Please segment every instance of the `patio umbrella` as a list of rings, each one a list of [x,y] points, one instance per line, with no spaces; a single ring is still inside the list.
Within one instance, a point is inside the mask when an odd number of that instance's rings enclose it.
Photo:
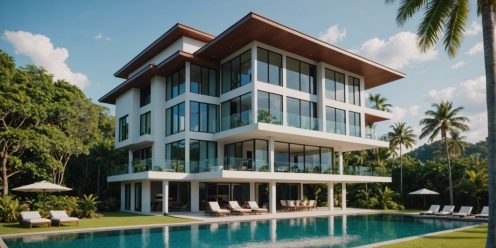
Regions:
[[[426,195],[439,195],[439,193],[425,188],[421,188],[423,189],[420,189],[416,191],[410,192],[409,195],[420,195],[424,196],[424,208],[425,206],[425,201]]]
[[[55,184],[45,181],[40,181],[42,182],[38,182],[23,186],[12,189],[12,190],[16,191],[25,192],[41,192],[45,193],[50,192],[60,192],[73,190],[70,188]]]

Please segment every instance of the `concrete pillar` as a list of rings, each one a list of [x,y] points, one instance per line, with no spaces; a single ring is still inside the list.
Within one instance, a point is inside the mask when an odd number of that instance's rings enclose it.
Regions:
[[[151,187],[151,182],[149,181],[143,181],[142,184],[142,203],[141,201],[142,207],[142,212],[145,213],[150,213],[151,211],[151,191],[150,193]]]
[[[191,184],[191,195],[190,193],[191,199],[190,198],[191,207],[191,212],[199,212],[199,182],[197,181],[192,181]]]
[[[325,123],[326,125],[325,119],[326,121],[325,90],[325,68],[324,63],[320,62],[317,65],[317,76],[316,80],[317,84],[316,83],[318,98],[318,115],[319,119],[318,120],[319,129],[320,131],[324,131],[326,130]]]
[[[339,166],[339,174],[342,175],[343,175],[343,169],[344,169],[343,165],[344,167],[343,162],[343,154],[340,150],[338,153],[339,159],[338,158]]]
[[[269,203],[270,207],[269,208],[271,213],[276,213],[276,182],[274,181],[270,181],[269,184]]]
[[[275,158],[274,154],[275,142],[273,137],[269,137],[269,148],[268,146],[269,152],[269,170],[272,174],[275,170],[275,163],[274,158]]]
[[[257,101],[258,97],[258,93],[256,85],[257,77],[257,47],[254,43],[251,49],[251,59],[252,77],[252,81],[251,79],[252,85],[252,111],[253,109],[252,118],[252,123],[258,122],[257,118],[258,114],[258,106]]]
[[[255,182],[250,182],[250,198],[249,196],[250,201],[257,201],[256,196],[256,187]]]
[[[125,183],[123,182],[121,182],[121,186],[120,189],[121,187],[120,198],[120,211],[124,211],[125,209]]]
[[[166,88],[165,84],[166,79],[160,76],[156,76],[151,79],[151,87],[150,85],[151,93],[151,135],[154,141],[152,148],[153,165],[154,167],[158,166],[163,169],[165,168],[165,130],[164,126],[165,114],[164,102],[166,98]]]
[[[346,210],[346,184],[344,183],[342,183],[342,205],[341,203],[342,207],[342,210]]]
[[[328,182],[327,185],[327,190],[328,198],[327,196],[328,204],[328,209],[329,211],[333,211],[334,209],[334,183],[330,182]]]
[[[164,180],[162,183],[162,198],[163,212],[164,214],[168,214],[169,212],[168,200],[169,196],[169,181]]]

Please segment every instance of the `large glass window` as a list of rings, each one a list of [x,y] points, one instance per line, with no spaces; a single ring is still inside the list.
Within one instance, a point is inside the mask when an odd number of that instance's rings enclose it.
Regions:
[[[165,148],[166,166],[167,170],[175,172],[185,172],[185,141],[183,140],[179,140],[181,141],[178,141],[166,144]]]
[[[337,72],[326,68],[325,73],[325,82],[326,94],[326,98],[338,101],[345,102],[345,75],[342,73]]]
[[[274,163],[276,172],[295,172],[318,173],[335,173],[338,171],[334,168],[333,157],[333,149],[328,147],[308,146],[310,145],[293,144],[281,142],[275,142],[274,147]]]
[[[140,115],[140,136],[147,134],[151,134],[151,113],[150,111]]]
[[[197,140],[190,140],[190,173],[206,172],[211,171],[212,167],[218,166],[217,161],[217,144],[216,142]]]
[[[313,94],[317,94],[316,77],[316,66],[288,57],[286,57],[286,77],[287,87],[293,89]]]
[[[317,104],[314,102],[310,102],[294,98],[288,97],[287,98],[288,125],[294,127],[309,129],[314,130],[318,130]]]
[[[242,126],[252,123],[252,109],[251,92],[240,96],[226,101],[221,104],[221,128],[223,131]]]
[[[142,184],[140,183],[135,183],[134,186],[135,186],[134,197],[135,209],[133,210],[140,212],[142,209]]]
[[[349,76],[348,79],[348,100],[350,104],[359,105],[360,105],[360,80],[357,78]]]
[[[234,170],[262,171],[268,171],[268,141],[264,140],[259,140],[251,140],[229,144],[225,145],[224,150],[225,155],[224,158],[224,168]]]
[[[152,147],[149,147],[145,148],[133,151],[133,159],[132,163],[133,173],[141,172],[145,171],[152,170]]]
[[[119,118],[119,141],[123,141],[128,139],[128,131],[129,127],[128,120],[128,115],[122,116],[124,117]]]
[[[349,111],[349,135],[359,137],[361,137],[361,126],[360,113]]]
[[[127,183],[126,185],[125,183],[125,191],[124,198],[125,196],[124,203],[124,210],[131,210],[131,184]]]
[[[150,103],[151,99],[151,87],[149,83],[147,83],[147,84],[141,87],[140,90],[140,107],[144,106]]]
[[[330,107],[326,107],[326,131],[332,133],[341,134],[345,135],[346,133],[346,117],[345,110]]]
[[[190,71],[190,92],[194,93],[213,96],[218,96],[218,92],[217,73],[215,70],[203,67],[197,65],[191,64]]]
[[[222,93],[224,93],[244,85],[250,83],[252,78],[251,57],[251,50],[249,50],[238,56],[223,64],[221,68],[222,72]]]
[[[283,114],[282,97],[281,95],[270,93],[263,91],[259,91],[257,96],[258,100],[258,112],[257,116],[258,118],[258,122],[270,123],[275,124],[282,125]]]
[[[219,107],[218,105],[197,102],[191,101],[190,104],[190,131],[205,132],[214,133],[218,131]]]
[[[183,68],[178,71],[171,74],[166,78],[166,100],[169,100],[182,94],[185,92],[185,69]]]
[[[257,80],[268,83],[277,85],[281,85],[282,63],[282,55],[273,52],[262,48],[257,48]]]
[[[166,135],[171,135],[185,130],[185,104],[183,101],[182,103],[175,105],[171,107],[166,110]]]

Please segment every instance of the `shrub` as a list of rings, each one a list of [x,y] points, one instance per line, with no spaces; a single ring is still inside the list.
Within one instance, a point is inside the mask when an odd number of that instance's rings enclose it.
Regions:
[[[77,215],[78,209],[78,202],[79,198],[77,197],[65,196],[45,195],[40,194],[33,204],[34,210],[39,211],[41,216],[48,218],[50,210],[65,210],[69,216]]]
[[[92,218],[100,216],[96,213],[98,202],[100,201],[97,201],[98,197],[91,194],[89,195],[83,195],[83,198],[79,200],[79,216],[83,218]]]
[[[102,201],[98,206],[98,210],[101,211],[108,211],[106,212],[113,211],[119,211],[120,203],[121,202],[117,199],[113,197],[110,197],[103,200]]]
[[[14,222],[18,220],[20,211],[22,211],[22,208],[18,200],[14,198],[14,196],[9,195],[5,195],[0,198],[0,215],[2,219],[2,222]]]

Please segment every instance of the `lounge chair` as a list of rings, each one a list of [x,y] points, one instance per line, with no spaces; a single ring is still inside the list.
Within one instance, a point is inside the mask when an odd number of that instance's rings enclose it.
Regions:
[[[226,209],[221,209],[218,203],[219,202],[213,201],[215,202],[208,202],[209,210],[209,211],[205,213],[207,214],[219,216],[225,215],[229,216],[230,215],[230,211]]]
[[[310,210],[310,205],[309,207],[308,201],[304,200],[306,201],[302,201],[301,204],[301,208],[303,209]]]
[[[260,214],[264,213],[268,213],[268,209],[264,208],[260,208],[257,203],[256,201],[248,201],[248,205],[253,212],[256,213],[260,213]]]
[[[77,226],[79,222],[79,218],[73,217],[68,216],[66,212],[67,211],[60,210],[62,211],[52,211],[54,210],[50,211],[51,220],[53,223],[57,223],[59,227],[62,223],[67,223],[76,222]]]
[[[466,217],[470,215],[472,211],[473,207],[469,206],[462,206],[457,213],[453,213],[453,216],[464,217]]]
[[[247,214],[249,214],[253,211],[251,209],[247,209],[243,208],[239,205],[237,201],[229,201],[229,207],[233,213],[236,213],[240,215]]]
[[[438,205],[431,205],[429,209],[429,210],[421,212],[420,211],[420,215],[434,215],[439,212],[439,210],[440,206]]]
[[[488,218],[489,212],[489,208],[488,206],[484,206],[481,212],[481,213],[475,215],[476,218]]]
[[[309,200],[308,205],[309,209],[316,209],[316,200]]]
[[[451,205],[448,205],[444,206],[442,210],[437,213],[435,214],[439,216],[444,216],[451,215],[453,213],[455,206]]]
[[[52,226],[51,225],[51,220],[44,218],[42,218],[38,211],[23,211],[21,212],[20,213],[21,217],[20,224],[28,224],[30,229],[31,229],[33,225],[40,225],[47,224],[48,227]]]
[[[287,201],[285,200],[280,200],[282,211],[286,211],[290,210],[290,209],[287,204]]]
[[[291,212],[293,210],[296,211],[297,209],[297,207],[294,200],[288,200],[287,202],[288,208]]]

